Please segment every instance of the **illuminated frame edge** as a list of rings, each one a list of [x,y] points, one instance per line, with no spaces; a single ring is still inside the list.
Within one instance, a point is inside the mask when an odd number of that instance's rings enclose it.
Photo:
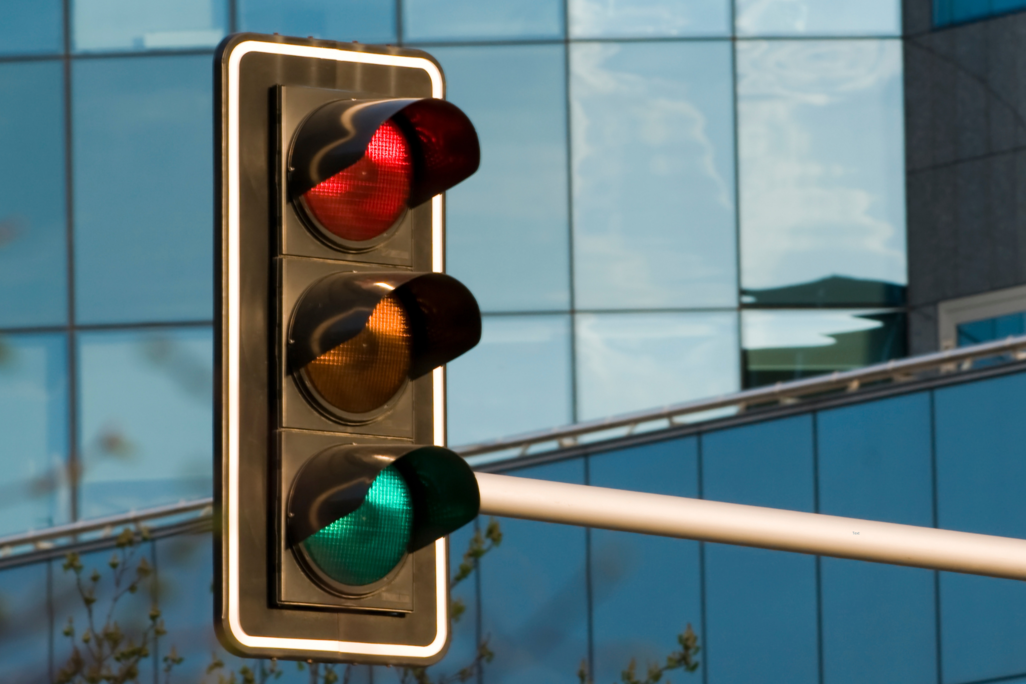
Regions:
[[[242,57],[251,52],[255,52],[424,69],[432,80],[432,97],[444,99],[444,81],[438,66],[425,58],[344,51],[330,48],[246,40],[231,48],[228,66],[228,131],[227,154],[228,196],[228,392],[227,444],[228,468],[228,628],[232,638],[241,645],[256,649],[281,649],[361,655],[429,658],[441,652],[448,638],[447,573],[447,551],[444,537],[435,542],[437,623],[435,639],[428,646],[254,636],[246,633],[242,627],[239,614],[238,473],[239,416],[238,411],[239,384],[240,294],[239,161],[239,67]],[[433,443],[438,446],[445,446],[444,368],[433,370]],[[444,272],[443,197],[439,195],[432,198],[432,271]]]

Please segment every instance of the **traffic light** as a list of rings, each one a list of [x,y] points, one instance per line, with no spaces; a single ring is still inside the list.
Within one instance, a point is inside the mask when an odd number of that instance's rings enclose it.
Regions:
[[[475,172],[480,154],[473,126],[461,110],[444,100],[444,80],[436,61],[421,51],[239,33],[221,43],[215,62],[217,254],[216,333],[220,379],[216,396],[216,457],[215,625],[223,645],[240,655],[426,666],[443,657],[449,638],[446,535],[475,518],[481,502],[475,476],[462,458],[444,448],[445,363],[472,348],[481,336],[480,312],[472,293],[444,272],[444,191]]]

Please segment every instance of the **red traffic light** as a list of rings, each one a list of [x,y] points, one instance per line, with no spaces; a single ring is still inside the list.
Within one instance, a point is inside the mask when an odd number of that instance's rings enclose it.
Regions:
[[[309,227],[336,246],[358,252],[373,247],[397,225],[407,209],[419,205],[470,176],[479,166],[480,153],[475,129],[462,111],[441,99],[392,99],[384,100],[336,100],[319,107],[302,122],[293,142],[288,160],[289,192]]]

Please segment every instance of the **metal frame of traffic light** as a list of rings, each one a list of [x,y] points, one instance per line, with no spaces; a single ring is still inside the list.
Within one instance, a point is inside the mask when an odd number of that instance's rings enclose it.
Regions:
[[[217,255],[217,357],[215,502],[220,514],[216,543],[215,624],[223,644],[240,655],[426,666],[443,656],[449,638],[446,533],[468,517],[469,504],[454,512],[443,505],[452,500],[471,501],[476,514],[478,488],[465,462],[444,449],[444,371],[437,366],[477,343],[481,318],[470,292],[444,274],[444,198],[436,194],[454,182],[427,152],[453,132],[444,125],[471,126],[444,98],[444,80],[437,62],[421,51],[245,34],[228,37],[218,49],[215,64]],[[371,136],[386,120],[423,153],[413,156],[408,211],[378,237],[360,242],[326,233],[305,198],[311,188],[357,163],[367,149]],[[354,587],[327,577],[305,551],[307,539],[333,522],[355,516],[385,468],[398,472],[413,512],[404,559],[379,580]],[[402,311],[411,342],[407,379],[380,410],[347,412],[318,394],[306,371],[311,360],[354,342],[386,298]]]

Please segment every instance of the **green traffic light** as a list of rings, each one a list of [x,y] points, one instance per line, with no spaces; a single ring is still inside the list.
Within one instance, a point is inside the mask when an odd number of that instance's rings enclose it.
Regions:
[[[376,477],[360,507],[307,538],[302,544],[310,559],[331,579],[349,586],[362,586],[371,584],[386,577],[402,559],[410,542],[413,517],[413,503],[407,483],[394,466],[388,466]]]

